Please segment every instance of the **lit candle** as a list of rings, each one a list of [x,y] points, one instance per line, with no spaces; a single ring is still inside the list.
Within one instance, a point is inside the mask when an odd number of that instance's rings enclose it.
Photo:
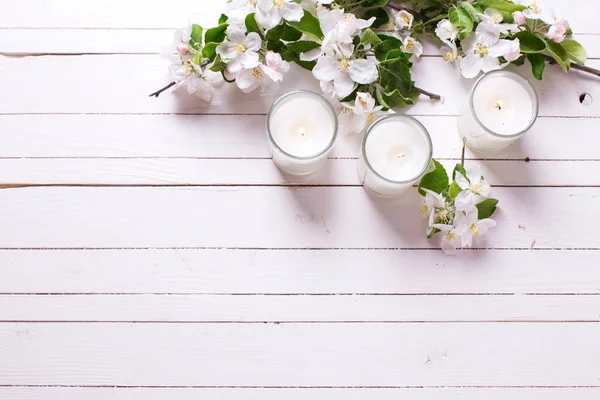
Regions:
[[[379,195],[391,197],[401,195],[414,184],[418,182],[428,169],[432,159],[432,144],[429,134],[422,124],[414,118],[400,114],[390,114],[375,121],[367,131],[363,140],[361,152],[358,163],[359,178],[364,187]]]
[[[336,138],[338,125],[336,113],[330,103],[320,95],[309,91],[294,91],[283,96],[275,102],[271,108],[267,117],[267,131],[274,163],[281,169],[288,173],[300,175],[308,174],[317,170],[324,164]]]
[[[538,97],[531,83],[524,78],[516,74],[503,70],[489,73],[481,77],[475,84],[470,94],[467,111],[458,117],[458,129],[461,136],[466,139],[466,143],[471,149],[486,152],[495,152],[501,150],[525,134],[535,123],[538,113]]]

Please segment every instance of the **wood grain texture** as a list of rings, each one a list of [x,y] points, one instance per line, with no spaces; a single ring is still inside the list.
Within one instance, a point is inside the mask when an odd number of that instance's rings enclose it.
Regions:
[[[66,157],[70,158],[119,157],[131,158],[142,157],[169,158],[176,157],[203,158],[270,158],[265,129],[266,117],[262,115],[247,116],[207,115],[0,115],[0,158]],[[487,159],[550,160],[598,160],[600,156],[595,146],[584,145],[595,141],[600,134],[600,124],[594,118],[540,118],[532,129],[520,140],[501,153],[486,155]],[[427,127],[434,144],[434,158],[460,158],[462,144],[457,131],[456,117],[418,116],[419,121]],[[356,157],[359,151],[362,135],[340,134],[332,152],[331,157]],[[467,158],[478,158],[482,156],[467,150]]]
[[[279,322],[287,323],[312,322],[343,323],[360,322],[525,322],[555,321],[560,322],[600,322],[600,293],[596,295],[567,295],[563,296],[543,295],[498,295],[480,296],[475,300],[470,296],[451,296],[443,295],[413,296],[304,295],[295,296],[285,295],[268,296],[264,295],[112,295],[108,296],[96,295],[55,296],[35,295],[20,296],[0,295],[0,321],[99,322],[211,322],[244,323]]]
[[[394,389],[388,388],[369,389],[365,388],[350,388],[310,389],[298,388],[280,389],[262,388],[254,389],[232,388],[84,388],[42,387],[38,388],[22,387],[0,387],[0,397],[15,400],[56,400],[73,399],[102,400],[188,400],[192,398],[200,398],[208,400],[279,400],[283,398],[290,400],[303,400],[308,398],[316,400],[329,400],[333,399],[358,400],[370,399],[375,400],[457,400],[506,400],[507,398],[525,400],[562,400],[574,396],[579,400],[596,400],[600,394],[600,388],[407,388]]]
[[[597,344],[600,328],[599,323],[523,323],[501,324],[491,323],[309,324],[118,324],[92,323],[70,324],[42,323],[1,323],[0,328],[0,385],[63,385],[242,386],[511,386],[531,385],[572,386],[598,386],[600,366],[600,348]]]
[[[169,95],[163,95],[159,99],[147,97],[150,93],[168,82],[166,63],[154,55],[88,55],[70,57],[50,56],[14,58],[0,57],[0,86],[5,87],[5,94],[0,102],[0,114],[29,113],[120,113],[238,114],[266,113],[273,101],[283,93],[295,89],[306,89],[320,92],[318,84],[309,71],[293,66],[277,90],[262,94],[258,91],[245,95],[234,85],[224,83],[217,91],[211,103],[189,96],[185,90]],[[576,71],[566,74],[558,67],[549,67],[543,81],[533,82],[540,96],[540,116],[600,117],[600,100],[584,107],[579,100],[579,94],[589,92],[595,99],[600,99],[600,87],[597,83],[597,78]],[[423,115],[456,115],[466,107],[466,96],[474,81],[458,79],[455,70],[439,58],[423,58],[414,69],[414,78],[422,87],[446,97],[444,102],[423,99],[410,109],[408,113]],[[530,70],[524,66],[515,70],[532,80]],[[589,66],[600,67],[600,60],[591,60]]]
[[[564,294],[575,293],[600,294],[600,251],[508,251],[471,251],[462,253],[456,257],[447,257],[440,251],[406,250],[281,250],[140,249],[134,250],[0,250],[0,293],[106,293],[255,294],[482,294],[491,293],[514,294]],[[530,227],[522,226],[521,230],[526,233]]]
[[[424,237],[424,223],[419,213],[420,197],[415,191],[395,202],[373,198],[361,187],[287,188],[283,187],[109,188],[41,188],[0,189],[0,217],[6,225],[20,228],[0,231],[0,242],[4,248],[35,248],[171,247],[316,248],[427,248],[438,246]],[[501,209],[495,217],[499,225],[475,245],[486,248],[600,248],[600,214],[587,212],[600,206],[600,188],[496,188],[494,193],[501,201]],[[519,226],[528,226],[524,232]]]
[[[330,159],[318,173],[307,176],[291,176],[280,171],[270,159],[67,159],[0,159],[0,184],[11,185],[154,185],[158,186],[191,185],[207,186],[222,185],[262,185],[361,186],[356,170],[357,159]],[[600,186],[597,178],[600,174],[600,163],[593,161],[544,161],[538,162],[490,160],[483,164],[482,172],[492,186],[571,186],[575,187],[588,186]],[[460,160],[441,161],[447,171],[451,171]],[[467,167],[475,162],[467,162]]]

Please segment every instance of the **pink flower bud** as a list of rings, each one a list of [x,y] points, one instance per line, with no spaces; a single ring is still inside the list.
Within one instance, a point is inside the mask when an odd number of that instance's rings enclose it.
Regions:
[[[267,52],[265,57],[266,65],[271,68],[276,69],[281,66],[281,65],[283,61],[281,55],[272,51],[268,51],[270,52]]]
[[[515,11],[512,15],[515,23],[518,25],[522,25],[526,23],[526,18],[523,12],[519,11]]]
[[[562,42],[565,38],[565,36],[567,28],[565,24],[559,23],[551,26],[546,36],[553,41],[557,43],[558,43]]]
[[[176,46],[176,50],[179,54],[183,55],[188,53],[189,51],[189,45],[185,43],[181,43]]]

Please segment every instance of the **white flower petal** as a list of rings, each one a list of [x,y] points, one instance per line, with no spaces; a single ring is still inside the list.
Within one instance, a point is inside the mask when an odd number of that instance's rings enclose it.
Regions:
[[[304,53],[300,53],[300,60],[305,61],[312,61],[316,60],[323,55],[323,50],[319,47]]]
[[[365,59],[360,59],[356,60],[350,61],[349,66],[349,74],[353,81],[362,84],[368,84],[376,81],[379,76],[376,64],[373,61]]]
[[[281,11],[282,18],[288,21],[292,21],[299,22],[302,18],[304,14],[302,7],[298,4],[290,1],[286,1],[282,6]]]
[[[343,98],[349,95],[354,89],[354,82],[348,74],[344,74],[342,73],[337,76],[334,80],[334,88],[336,93],[338,97]]]
[[[481,58],[481,68],[485,73],[502,68],[498,59],[494,57],[488,56],[484,56],[486,57]]]
[[[474,204],[475,200],[475,195],[470,191],[468,190],[464,190],[458,194],[455,200],[455,206],[457,211],[465,211]]]
[[[470,183],[468,179],[460,172],[457,171],[456,175],[455,176],[455,180],[459,187],[464,190],[464,189],[468,189],[470,187]],[[467,176],[471,177],[470,176],[469,173],[467,171]]]
[[[250,32],[244,41],[244,45],[249,49],[247,50],[256,51],[254,52],[261,50],[262,40],[258,34],[258,33],[254,32]]]
[[[241,65],[245,68],[253,68],[259,65],[259,54],[253,51],[245,51],[240,57]]]
[[[496,226],[496,222],[494,220],[490,219],[482,219],[476,223],[476,226],[478,230],[478,235],[482,235],[486,234],[489,229],[494,227]]]
[[[470,79],[476,77],[482,69],[482,59],[478,56],[474,54],[470,54],[463,58],[460,63],[461,72],[465,78]]]
[[[228,41],[222,43],[217,46],[216,51],[223,59],[234,59],[237,55],[235,48],[236,48],[237,44],[233,42]]]
[[[313,75],[317,80],[324,81],[331,81],[340,75],[339,64],[336,60],[331,57],[322,57],[318,59],[318,60],[316,65],[313,70]]]

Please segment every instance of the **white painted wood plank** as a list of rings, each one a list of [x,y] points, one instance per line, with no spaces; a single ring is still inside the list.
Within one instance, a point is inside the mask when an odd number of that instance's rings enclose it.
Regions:
[[[0,157],[133,157],[266,158],[270,156],[265,130],[265,116],[173,115],[0,115]],[[600,135],[600,127],[596,119],[540,118],[532,130],[522,139],[501,153],[485,156],[492,159],[565,159],[596,160],[600,157],[595,146],[591,145]],[[455,117],[419,116],[419,120],[429,129],[434,145],[434,156],[440,158],[460,158],[462,144],[457,132]],[[362,135],[346,135],[339,136],[332,153],[332,157],[357,157]],[[467,158],[482,157],[467,150]]]
[[[125,3],[118,0],[89,0],[83,3],[72,0],[62,0],[49,2],[42,0],[33,0],[25,3],[8,0],[0,0],[0,8],[4,11],[0,17],[0,27],[66,28],[176,28],[186,23],[189,18],[207,27],[215,25],[219,15],[225,5],[225,0],[206,1],[201,3],[193,0],[172,0],[167,3],[157,2],[146,2],[142,0],[130,0]],[[590,0],[548,0],[547,3],[566,16],[576,33],[600,33],[599,27],[589,15],[600,15],[600,5]]]
[[[368,250],[243,250],[178,249],[150,250],[0,250],[0,293],[95,293],[272,294],[471,294],[494,293],[512,294],[535,293],[539,294],[600,293],[600,251],[494,251],[488,250],[463,252],[458,257],[448,257],[439,251],[408,250],[396,251]],[[523,234],[530,229],[526,226],[522,226]]]
[[[139,54],[158,53],[162,47],[172,43],[174,29],[105,29],[62,29],[58,28],[46,29],[38,29],[23,28],[19,29],[0,29],[0,54],[20,54],[24,55],[47,54],[91,54],[120,53]],[[590,59],[600,58],[600,39],[597,34],[574,34],[574,39],[578,41],[585,47]],[[424,45],[423,56],[434,56],[441,57],[439,50],[440,45],[431,38],[424,36],[420,39]],[[216,24],[211,20],[209,24]]]
[[[85,187],[53,188],[40,187],[0,190],[0,218],[6,226],[20,229],[0,229],[0,248],[73,247],[165,247],[182,246],[264,248],[428,248],[438,246],[423,237],[424,223],[419,213],[420,199],[415,190],[396,202],[373,198],[361,187],[308,188],[252,187],[101,188]],[[600,248],[600,214],[590,211],[600,207],[600,188],[496,188],[494,193],[501,201],[497,216],[498,226],[476,246],[495,248]],[[525,232],[519,225],[528,227]]]
[[[0,159],[0,184],[9,185],[72,185],[76,184],[95,185],[267,185],[361,186],[356,169],[357,159],[330,159],[318,173],[307,176],[292,176],[282,173],[270,159],[4,159]],[[599,186],[600,162],[594,161],[549,161],[537,162],[515,161],[495,161],[489,160],[485,162],[466,162],[467,167],[474,163],[480,164],[484,175],[492,185],[513,186]],[[450,172],[460,160],[441,161]]]
[[[508,399],[531,400],[563,400],[569,398],[580,400],[597,400],[600,395],[600,388],[442,388],[378,388],[374,389],[360,388],[331,388],[327,389],[289,388],[284,389],[262,388],[253,389],[235,388],[109,388],[49,387],[0,387],[0,396],[13,400],[56,400],[75,399],[98,400],[186,400],[199,397],[204,400],[279,400],[283,398],[287,400],[304,400],[308,398],[315,400],[362,400],[366,399],[377,400],[457,400],[504,400]]]
[[[260,386],[519,386],[524,385],[597,386],[600,367],[600,347],[597,343],[600,332],[600,323],[423,323],[297,324],[210,324],[2,323],[0,327],[0,385],[45,385]]]
[[[54,296],[40,295],[0,295],[0,321],[99,322],[265,322],[456,322],[502,322],[507,321],[534,322],[538,321],[573,322],[600,322],[600,295],[511,295],[469,296],[427,295],[423,296],[323,295],[276,296],[254,295],[149,295],[67,295]]]
[[[90,55],[86,56],[0,57],[0,86],[6,88],[0,106],[0,114],[25,113],[173,113],[196,114],[265,113],[275,99],[283,93],[295,89],[321,90],[309,71],[293,68],[279,88],[272,93],[264,94],[257,92],[243,95],[235,85],[223,83],[210,105],[179,90],[177,94],[163,95],[159,99],[149,98],[148,94],[168,82],[165,61],[153,55]],[[540,96],[540,116],[577,116],[600,117],[600,100],[589,106],[582,105],[579,100],[580,93],[589,92],[595,99],[600,99],[600,88],[595,77],[586,76],[576,71],[566,74],[557,68],[549,68],[546,79],[541,82],[534,82]],[[440,58],[423,58],[414,69],[414,78],[422,87],[445,96],[445,103],[424,99],[409,110],[413,114],[436,115],[455,115],[466,106],[467,91],[474,81],[456,79],[455,70],[448,66]],[[525,66],[517,70],[531,78],[531,72]],[[600,61],[590,61],[591,66],[600,66]]]

